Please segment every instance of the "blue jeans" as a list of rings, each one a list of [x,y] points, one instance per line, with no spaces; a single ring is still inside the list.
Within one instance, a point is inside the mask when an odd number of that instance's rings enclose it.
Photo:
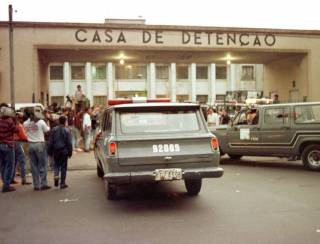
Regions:
[[[3,183],[3,189],[7,189],[10,185],[14,163],[14,148],[9,147],[7,144],[3,143],[0,142],[0,163],[1,175]]]
[[[84,135],[84,149],[87,151],[89,151],[90,147],[91,137],[91,128],[87,128],[86,130],[85,128]]]
[[[54,178],[57,179],[59,178],[59,175],[61,171],[61,179],[60,183],[61,185],[65,184],[66,177],[67,171],[67,167],[68,155],[63,155],[63,154],[54,157]]]
[[[71,135],[72,143],[72,147],[74,151],[77,147],[78,149],[78,132],[76,127],[75,126],[70,126],[70,128],[69,126]]]
[[[31,169],[33,180],[33,186],[38,188],[40,187],[47,186],[47,168],[48,164],[47,159],[46,147],[44,142],[40,142],[34,143],[30,142],[29,145],[29,153]]]
[[[24,182],[26,179],[26,160],[23,148],[22,147],[22,142],[17,141],[16,143],[15,141],[15,147],[14,151],[15,155],[15,162],[13,170],[13,172],[11,180],[14,180],[15,175],[16,171],[16,166],[17,168],[18,163],[20,163],[21,173],[21,178]]]

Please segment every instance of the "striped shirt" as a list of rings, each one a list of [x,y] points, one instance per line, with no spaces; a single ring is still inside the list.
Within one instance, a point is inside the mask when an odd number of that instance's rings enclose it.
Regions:
[[[16,131],[16,126],[12,118],[8,118],[4,119],[5,118],[0,118],[0,143],[4,143],[11,147],[14,147],[14,141],[13,136]]]

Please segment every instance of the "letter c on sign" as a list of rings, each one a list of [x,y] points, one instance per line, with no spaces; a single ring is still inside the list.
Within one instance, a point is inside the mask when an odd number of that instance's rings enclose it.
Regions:
[[[82,42],[88,41],[87,40],[87,38],[81,38],[79,37],[79,33],[82,32],[87,33],[87,30],[85,29],[78,29],[75,33],[75,37],[77,41]]]

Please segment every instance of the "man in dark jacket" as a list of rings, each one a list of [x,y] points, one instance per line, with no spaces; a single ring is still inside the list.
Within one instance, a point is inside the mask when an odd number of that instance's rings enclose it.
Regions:
[[[52,130],[49,138],[48,147],[48,155],[54,159],[54,184],[57,188],[59,185],[59,173],[61,172],[60,188],[63,189],[69,186],[65,183],[67,170],[67,164],[68,158],[72,157],[72,147],[71,136],[69,130],[65,127],[66,123],[66,117],[62,115],[59,119],[59,126],[57,126]]]

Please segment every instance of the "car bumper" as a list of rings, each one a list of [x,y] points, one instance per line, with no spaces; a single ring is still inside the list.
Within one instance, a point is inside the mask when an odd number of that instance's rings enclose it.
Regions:
[[[104,179],[109,183],[122,184],[128,183],[143,182],[154,182],[155,178],[154,171],[142,171],[140,172],[126,172],[112,173],[108,173],[104,175]],[[210,167],[208,168],[201,168],[183,169],[182,179],[190,179],[211,178],[217,178],[222,176],[224,172],[223,168],[217,167]]]

